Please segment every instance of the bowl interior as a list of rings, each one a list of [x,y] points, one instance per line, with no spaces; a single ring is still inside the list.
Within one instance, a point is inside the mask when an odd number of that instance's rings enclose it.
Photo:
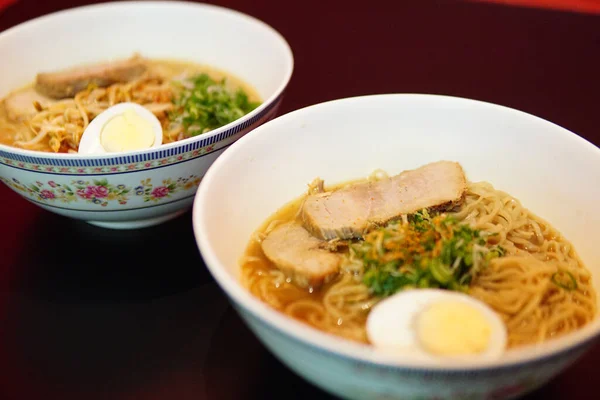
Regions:
[[[214,6],[172,1],[160,1],[140,2],[135,1],[101,4],[63,11],[30,21],[0,34],[0,53],[11,57],[3,57],[2,72],[0,76],[0,97],[33,81],[37,73],[90,63],[128,57],[136,51],[147,57],[191,61],[213,66],[233,74],[255,87],[265,101],[286,84],[292,69],[292,56],[288,45],[278,33],[262,22],[237,12]]]
[[[202,182],[195,202],[194,225],[200,248],[210,270],[229,294],[243,305],[292,335],[291,321],[284,321],[245,292],[237,282],[238,262],[253,232],[280,207],[304,193],[308,183],[318,176],[330,184],[367,176],[378,168],[393,174],[439,160],[455,160],[462,164],[470,181],[484,180],[520,199],[524,206],[548,221],[572,242],[586,265],[593,272],[595,288],[600,288],[600,249],[596,239],[600,222],[600,187],[594,182],[600,182],[600,151],[595,146],[562,128],[539,118],[504,107],[470,100],[431,95],[378,95],[340,100],[314,106],[285,115],[258,128],[231,147],[215,162]],[[567,346],[599,330],[597,321],[586,330],[561,340],[545,342],[549,344],[535,349],[533,355],[556,350],[558,345]],[[312,330],[304,338],[317,344],[330,343],[338,350],[368,357],[362,350],[350,349],[344,341],[328,342]]]

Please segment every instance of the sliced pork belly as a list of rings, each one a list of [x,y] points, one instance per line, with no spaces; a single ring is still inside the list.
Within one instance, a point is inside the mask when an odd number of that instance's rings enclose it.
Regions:
[[[381,224],[405,214],[410,214],[425,208],[439,208],[451,205],[461,200],[466,188],[466,179],[461,166],[457,162],[441,161],[426,165],[414,170],[405,171],[398,175],[377,181],[354,184],[335,191],[316,194],[307,197],[302,209],[303,226],[316,237],[326,240],[337,238],[343,239],[358,238],[362,236],[366,229],[374,224]]]
[[[37,111],[34,104],[36,102],[42,107],[46,107],[55,101],[40,94],[33,88],[30,88],[25,90],[15,92],[6,97],[4,103],[7,114],[10,119],[17,121],[25,120],[35,115]]]
[[[72,97],[77,93],[85,89],[91,84],[101,87],[105,87],[115,83],[121,83],[128,82],[140,76],[145,72],[147,68],[146,64],[142,58],[137,55],[129,59],[73,68],[61,71],[37,74],[35,89],[45,95],[52,98],[57,99]]]
[[[337,274],[341,260],[341,256],[325,249],[326,243],[312,235],[298,223],[292,222],[280,225],[270,232],[262,242],[262,248],[265,255],[272,262],[299,286],[304,287],[317,287],[324,283]]]

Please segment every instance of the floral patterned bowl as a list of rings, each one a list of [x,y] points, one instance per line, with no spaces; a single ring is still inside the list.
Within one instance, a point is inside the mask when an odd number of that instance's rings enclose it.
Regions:
[[[329,102],[289,113],[265,124],[230,147],[210,168],[200,186],[194,203],[193,226],[199,248],[209,270],[248,325],[270,351],[295,372],[327,391],[346,399],[462,400],[515,398],[544,384],[585,352],[600,333],[600,318],[571,334],[541,344],[507,351],[500,360],[466,362],[448,361],[433,365],[398,358],[376,351],[370,346],[350,342],[314,329],[274,310],[250,294],[239,282],[238,260],[243,254],[253,232],[280,207],[304,193],[308,184],[317,176],[332,184],[366,176],[379,168],[393,174],[441,159],[460,161],[471,181],[486,180],[520,199],[524,205],[550,222],[572,242],[592,274],[596,289],[600,289],[600,247],[597,240],[600,224],[600,167],[600,150],[576,135],[547,121],[519,111],[487,103],[445,96],[394,94],[352,98]]]
[[[190,208],[199,183],[211,163],[230,145],[245,134],[274,116],[293,72],[293,55],[285,39],[269,26],[249,16],[220,7],[182,2],[135,2],[111,3],[82,7],[56,13],[29,21],[0,34],[0,57],[3,61],[0,77],[0,99],[10,91],[30,83],[40,69],[49,70],[114,58],[126,58],[136,51],[147,57],[186,60],[211,65],[234,74],[255,87],[264,101],[260,107],[234,122],[206,134],[149,150],[108,155],[82,156],[75,154],[54,154],[30,151],[0,145],[0,180],[30,201],[49,211],[105,227],[127,229],[154,225],[175,217]],[[48,40],[31,41],[35,37],[42,37]]]

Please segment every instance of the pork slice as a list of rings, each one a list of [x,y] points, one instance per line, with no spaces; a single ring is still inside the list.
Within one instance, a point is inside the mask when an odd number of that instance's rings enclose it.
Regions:
[[[91,84],[101,87],[105,87],[115,83],[121,83],[128,82],[142,75],[146,71],[147,66],[144,60],[140,56],[135,56],[129,59],[72,68],[60,71],[41,73],[37,74],[35,88],[41,93],[51,98],[58,99],[72,97],[77,93],[85,89]]]
[[[341,255],[325,250],[326,243],[310,234],[304,227],[297,223],[292,222],[280,225],[270,232],[262,242],[262,248],[265,256],[298,285],[302,287],[317,287],[328,281],[338,273],[341,260]]]
[[[39,93],[33,88],[27,89],[15,92],[6,97],[4,103],[7,114],[10,119],[14,121],[22,121],[31,118],[37,111],[34,105],[35,102],[39,103],[41,107],[46,107],[55,102],[55,101]]]
[[[304,227],[315,236],[323,240],[360,238],[370,226],[381,224],[405,214],[410,214],[425,208],[444,208],[461,201],[466,189],[466,180],[462,167],[457,162],[441,161],[426,165],[414,170],[405,171],[398,175],[377,181],[353,184],[338,190],[308,196],[304,202],[301,214]]]

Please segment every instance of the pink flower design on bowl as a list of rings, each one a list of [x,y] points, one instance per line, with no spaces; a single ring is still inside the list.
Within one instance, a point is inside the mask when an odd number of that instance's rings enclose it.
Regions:
[[[107,197],[109,193],[109,189],[107,187],[103,186],[91,186],[86,190],[90,190],[96,198],[103,198]]]
[[[76,193],[77,193],[78,196],[84,199],[90,199],[94,196],[86,190],[82,189],[78,189]]]
[[[80,179],[71,181],[70,184],[61,183],[51,180],[44,183],[37,181],[29,183],[22,183],[14,177],[10,180],[0,177],[0,181],[17,191],[24,192],[35,199],[50,202],[61,201],[66,203],[75,202],[82,200],[99,206],[106,207],[112,204],[127,205],[131,195],[142,196],[144,202],[152,201],[159,202],[164,200],[179,192],[191,190],[199,185],[201,178],[191,174],[188,178],[180,177],[175,180],[170,178],[163,180],[161,186],[154,186],[150,178],[142,180],[139,185],[134,188],[123,183],[115,184],[111,183],[106,179],[88,181]]]
[[[85,199],[99,198],[103,198],[107,197],[109,193],[109,189],[104,186],[89,186],[85,189],[81,189],[77,190],[77,195]]]
[[[40,191],[40,196],[44,199],[53,199],[56,197],[54,193],[55,192],[45,189]]]
[[[161,187],[156,187],[151,193],[153,197],[157,198],[161,198],[166,196],[169,194],[169,190],[168,188],[164,186],[159,186]]]

